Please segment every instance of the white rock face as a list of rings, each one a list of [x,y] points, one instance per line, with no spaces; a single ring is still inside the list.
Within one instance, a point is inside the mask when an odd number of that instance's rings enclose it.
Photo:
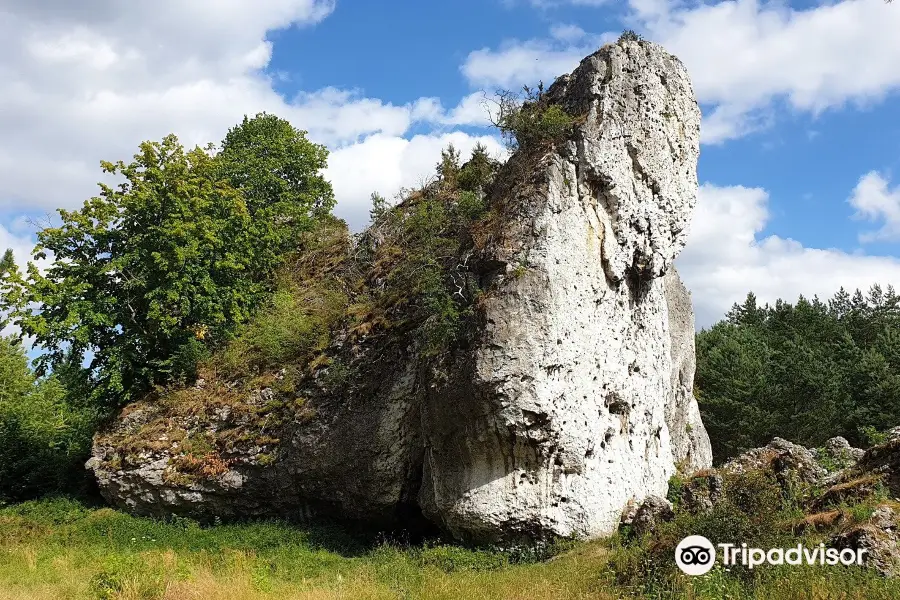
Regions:
[[[696,367],[695,350],[695,325],[690,295],[673,266],[669,269],[664,278],[670,333],[672,366],[671,385],[666,410],[666,421],[669,429],[676,466],[687,474],[712,466],[712,451],[708,435],[702,422],[697,402],[693,395],[693,384]]]
[[[694,370],[693,321],[690,298],[671,266],[683,246],[696,197],[700,113],[684,66],[656,44],[624,42],[602,48],[548,90],[549,99],[580,118],[572,136],[549,152],[514,154],[488,192],[494,231],[480,243],[465,246],[466,277],[478,278],[479,296],[463,340],[436,357],[423,355],[414,339],[401,333],[358,343],[344,332],[333,340],[330,367],[303,381],[302,388],[277,403],[274,389],[242,391],[244,398],[223,403],[206,383],[203,409],[180,413],[160,402],[137,402],[95,440],[91,467],[107,500],[134,513],[212,517],[275,516],[302,519],[327,516],[408,527],[423,515],[460,539],[482,542],[535,540],[555,536],[597,537],[615,530],[625,505],[636,506],[649,496],[664,496],[677,464],[687,471],[711,466],[710,446],[691,390]],[[171,476],[184,450],[159,436],[174,440],[214,439],[228,466],[202,478]],[[340,364],[354,376],[338,377]]]
[[[458,361],[447,385],[433,391],[422,408],[425,447],[424,474],[420,502],[426,514],[460,538],[484,541],[553,535],[594,537],[614,531],[626,502],[665,493],[677,459],[685,457],[688,446],[696,466],[708,466],[712,459],[693,396],[681,392],[677,413],[697,427],[673,437],[667,422],[667,403],[674,398],[669,313],[663,277],[684,245],[687,226],[696,200],[700,113],[684,66],[660,47],[643,41],[606,46],[552,86],[548,94],[571,114],[586,116],[572,140],[548,155],[503,205],[504,235],[486,251],[487,262],[507,266],[484,301],[484,327],[468,358]]]

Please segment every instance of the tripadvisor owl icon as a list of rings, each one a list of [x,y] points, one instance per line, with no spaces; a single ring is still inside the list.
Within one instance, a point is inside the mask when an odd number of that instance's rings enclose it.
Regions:
[[[684,538],[678,545],[675,551],[675,557],[676,563],[681,570],[685,573],[693,576],[705,574],[710,571],[715,562],[715,549],[712,543],[706,537],[695,535]]]

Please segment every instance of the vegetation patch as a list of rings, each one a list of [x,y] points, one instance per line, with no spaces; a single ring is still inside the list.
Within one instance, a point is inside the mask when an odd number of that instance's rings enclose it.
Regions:
[[[770,568],[740,573],[717,568],[701,578],[670,573],[675,562],[667,555],[654,565],[646,561],[652,540],[630,540],[622,534],[604,542],[568,543],[557,552],[534,558],[496,550],[474,550],[437,541],[414,545],[355,537],[335,526],[298,528],[275,522],[203,527],[182,517],[167,522],[133,517],[108,509],[95,509],[64,499],[23,503],[0,511],[0,600],[49,600],[58,598],[170,600],[184,598],[211,600],[298,598],[353,598],[390,599],[525,598],[536,600],[612,600],[626,597],[719,599],[726,598],[808,599],[831,598],[888,600],[900,593],[898,583],[856,568],[808,567]],[[628,565],[652,578],[647,581],[620,575]]]
[[[761,446],[777,436],[808,447],[820,447],[831,437],[843,436],[855,447],[867,447],[885,439],[884,432],[900,424],[900,343],[900,298],[892,287],[874,286],[866,293],[841,290],[828,300],[799,298],[795,304],[779,300],[773,305],[761,305],[751,292],[742,304],[735,304],[724,321],[698,333],[695,390],[704,423],[710,435],[715,459],[722,462],[748,449]]]
[[[169,456],[169,461],[164,476],[171,485],[188,485],[196,481],[213,479],[227,472],[237,462],[255,461],[254,455],[267,456],[264,460],[271,464],[277,455],[277,447],[280,442],[282,424],[304,410],[302,403],[282,401],[263,390],[248,391],[220,382],[211,382],[206,388],[185,388],[162,393],[158,399],[149,399],[130,408],[130,418],[139,422],[109,431],[98,437],[98,444],[113,451],[105,454],[105,467],[111,470],[139,466],[154,458]]]
[[[397,206],[389,207],[383,198],[373,195],[372,224],[359,238],[355,251],[355,268],[358,275],[350,286],[358,291],[350,310],[350,331],[357,340],[379,333],[410,334],[424,356],[436,356],[460,340],[473,314],[473,306],[482,291],[476,273],[471,229],[488,214],[486,191],[499,166],[483,146],[476,147],[470,160],[461,166],[459,152],[450,146],[443,152],[434,181],[417,191],[410,193]]]
[[[799,543],[811,549],[829,541],[832,536],[868,522],[876,506],[894,506],[882,495],[847,499],[831,509],[807,514],[805,506],[822,491],[810,485],[785,487],[774,474],[762,468],[736,474],[723,473],[723,495],[707,510],[700,510],[686,502],[678,502],[694,480],[705,478],[706,473],[687,480],[678,479],[670,485],[669,496],[675,506],[675,519],[659,524],[653,532],[637,538],[627,526],[609,541],[608,570],[619,588],[636,598],[887,598],[900,591],[900,583],[885,579],[873,571],[858,567],[798,566],[778,566],[764,565],[753,570],[739,564],[726,567],[719,561],[708,574],[697,577],[687,576],[678,569],[674,560],[675,546],[688,535],[702,535],[714,543],[746,543],[750,548],[794,548]]]
[[[569,114],[558,104],[551,102],[544,89],[543,82],[535,88],[524,86],[522,95],[507,91],[499,92],[497,116],[494,125],[499,129],[511,151],[521,150],[525,153],[531,155],[547,150],[557,143],[565,139],[572,132],[574,125],[584,119]]]

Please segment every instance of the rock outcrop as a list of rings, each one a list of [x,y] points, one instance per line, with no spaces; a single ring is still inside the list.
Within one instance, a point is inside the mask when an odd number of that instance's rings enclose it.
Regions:
[[[426,514],[460,537],[492,538],[500,534],[531,536],[546,534],[594,536],[615,530],[623,504],[635,496],[664,495],[677,457],[665,415],[673,371],[665,275],[683,245],[695,197],[699,115],[684,66],[652,44],[628,43],[609,47],[585,59],[572,75],[560,78],[548,91],[571,114],[586,115],[573,137],[544,158],[535,173],[533,187],[503,208],[504,235],[487,250],[488,260],[509,269],[524,266],[521,276],[501,281],[485,303],[484,328],[471,353],[455,365],[447,385],[430,391],[422,410],[426,452],[421,501]],[[695,436],[698,445],[708,445],[702,425],[692,431],[683,426],[677,437]],[[680,419],[689,410],[672,410]]]
[[[711,466],[712,454],[709,438],[702,422],[697,402],[693,395],[693,384],[696,367],[695,348],[695,324],[690,294],[673,266],[669,269],[664,278],[671,344],[672,375],[669,399],[666,403],[666,421],[670,434],[673,453],[677,466],[686,474]]]
[[[672,505],[667,499],[652,495],[646,498],[637,509],[631,522],[632,530],[633,534],[639,537],[650,533],[654,533],[660,525],[664,522],[670,521],[675,518],[675,514]]]
[[[751,522],[761,541],[773,535],[782,536],[789,531],[798,538],[794,541],[810,549],[819,544],[840,550],[864,550],[862,565],[888,578],[900,578],[900,527],[898,494],[900,477],[900,436],[897,428],[881,443],[864,451],[854,448],[842,437],[831,438],[820,448],[812,450],[777,437],[765,447],[750,449],[717,469],[708,468],[674,480],[666,500],[650,495],[642,504],[628,503],[621,515],[622,531],[640,537],[648,534],[653,537],[644,546],[669,556],[679,538],[689,532],[677,529],[696,522],[693,518],[703,515],[714,515],[717,534],[726,540],[745,535]],[[672,528],[660,529],[660,524],[673,520]],[[761,542],[747,539],[750,545]]]
[[[399,521],[419,513],[460,539],[483,543],[570,535],[593,537],[614,532],[625,504],[664,494],[677,464],[688,470],[711,466],[711,448],[693,394],[693,318],[689,295],[671,265],[684,245],[696,196],[700,114],[685,67],[660,47],[649,42],[625,41],[602,48],[548,88],[547,99],[577,118],[572,134],[538,156],[519,151],[505,166],[507,184],[488,189],[488,200],[498,231],[470,261],[483,286],[468,343],[440,357],[440,370],[414,340],[400,338],[374,347],[337,335],[332,348],[338,359],[289,393],[258,401],[260,391],[226,388],[227,402],[204,390],[209,400],[196,404],[149,400],[129,408],[109,430],[98,436],[90,464],[108,501],[138,513],[217,516],[266,515],[306,517],[324,514],[376,522]],[[232,446],[202,444],[208,437],[232,439]],[[185,459],[184,443],[194,448]]]
[[[766,446],[750,450],[733,459],[724,465],[722,470],[727,473],[743,473],[749,471],[764,471],[771,472],[778,480],[786,485],[795,481],[807,484],[816,483],[828,473],[819,463],[809,449],[780,438],[776,438]]]
[[[839,473],[834,482],[838,484],[847,483],[868,478],[878,478],[880,482],[886,486],[893,497],[900,497],[900,435],[890,435],[886,441],[867,449],[856,463]]]
[[[831,537],[829,541],[829,546],[838,549],[865,550],[863,557],[863,564],[867,567],[874,570],[884,577],[895,578],[900,574],[900,536],[897,531],[897,518],[893,509],[887,506],[881,506],[875,510],[867,523],[858,524]]]

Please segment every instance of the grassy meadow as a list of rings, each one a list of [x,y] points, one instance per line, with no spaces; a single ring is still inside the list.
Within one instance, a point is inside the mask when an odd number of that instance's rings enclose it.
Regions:
[[[203,527],[187,519],[167,522],[132,517],[109,508],[93,508],[72,500],[56,499],[14,505],[0,509],[0,600],[45,600],[86,599],[116,600],[411,599],[605,599],[631,597],[676,598],[836,598],[871,599],[900,597],[900,586],[856,569],[840,567],[760,569],[750,580],[716,568],[707,576],[691,578],[678,574],[652,586],[634,586],[633,578],[615,570],[628,567],[641,553],[616,537],[605,541],[561,545],[553,555],[537,557],[498,551],[474,550],[438,543],[412,545],[360,539],[337,527],[296,528],[277,522]]]

